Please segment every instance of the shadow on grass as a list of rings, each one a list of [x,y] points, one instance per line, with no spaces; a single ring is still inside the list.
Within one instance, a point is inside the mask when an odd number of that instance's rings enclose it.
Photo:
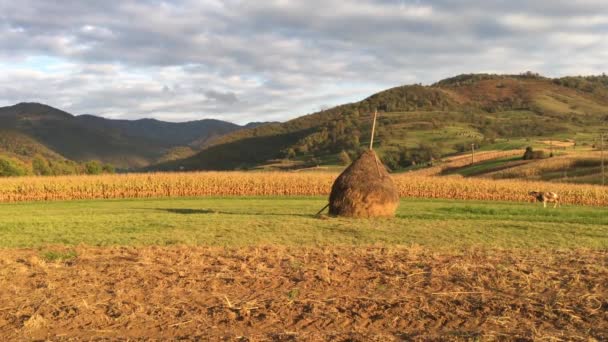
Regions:
[[[188,215],[193,214],[207,214],[220,213],[218,212],[213,210],[207,209],[187,209],[167,208],[157,208],[153,210],[163,211],[171,213]]]
[[[243,215],[266,216],[286,216],[299,217],[316,218],[315,214],[308,214],[268,213],[244,212],[239,212],[223,211],[208,209],[200,209],[178,208],[145,208],[149,210],[161,211],[175,214],[188,215],[214,214],[233,215]]]

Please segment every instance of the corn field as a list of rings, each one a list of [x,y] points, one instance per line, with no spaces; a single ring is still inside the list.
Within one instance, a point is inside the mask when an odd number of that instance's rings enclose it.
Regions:
[[[130,198],[213,196],[295,196],[328,195],[337,173],[325,172],[304,173],[282,172],[199,172],[195,173],[162,173],[84,176],[30,177],[0,179],[0,202]],[[393,175],[402,197],[505,201],[529,201],[528,191],[534,190],[558,192],[564,203],[584,205],[608,206],[608,188],[602,186],[555,183],[463,178],[458,176],[441,177],[420,175],[413,172]]]

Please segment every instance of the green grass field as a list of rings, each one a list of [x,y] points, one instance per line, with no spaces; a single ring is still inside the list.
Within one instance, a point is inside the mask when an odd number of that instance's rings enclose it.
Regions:
[[[605,208],[567,206],[557,209],[543,209],[539,204],[410,199],[402,200],[396,219],[364,219],[360,220],[337,218],[318,219],[313,216],[326,202],[326,198],[277,198],[234,198],[155,199],[145,200],[109,200],[0,204],[0,248],[42,247],[52,245],[76,245],[81,244],[97,246],[120,245],[171,245],[175,244],[221,246],[279,245],[298,246],[349,245],[417,245],[442,249],[455,249],[479,246],[493,248],[581,248],[608,249],[608,218]]]

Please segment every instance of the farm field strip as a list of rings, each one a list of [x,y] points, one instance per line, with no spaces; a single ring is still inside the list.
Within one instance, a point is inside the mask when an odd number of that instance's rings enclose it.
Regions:
[[[0,340],[72,340],[165,339],[280,341],[305,340],[323,341],[482,340],[558,340],[581,341],[608,339],[608,216],[602,207],[566,205],[556,210],[527,203],[421,199],[402,199],[395,219],[372,219],[314,218],[314,213],[327,202],[325,197],[305,196],[211,197],[192,198],[147,198],[20,202],[0,204],[0,330]]]
[[[231,249],[202,247],[164,247],[76,248],[73,256],[65,260],[47,261],[34,250],[0,250],[0,335],[10,340],[71,339],[170,339],[241,340],[317,340],[394,341],[407,339],[424,340],[559,340],[582,341],[608,339],[608,255],[606,251],[578,250],[558,251],[536,250],[493,250],[473,249],[446,253],[424,248],[364,247],[287,248],[278,246]]]
[[[0,204],[0,248],[44,248],[49,245],[132,246],[168,245],[219,246],[237,247],[259,245],[315,246],[350,245],[354,246],[377,245],[415,245],[448,250],[481,246],[489,248],[579,248],[608,249],[608,218],[603,207],[567,206],[557,209],[543,209],[542,205],[525,203],[416,199],[402,199],[395,218],[354,220],[341,218],[320,219],[313,215],[326,204],[326,198],[318,197],[215,197],[101,200]]]
[[[540,175],[543,173],[553,171],[557,172],[567,170],[579,163],[584,165],[582,166],[600,166],[600,153],[596,152],[583,152],[585,153],[569,154],[539,160],[511,169],[498,171],[489,174],[486,176],[497,178],[531,177]]]
[[[199,172],[195,173],[162,173],[85,176],[31,177],[0,179],[0,202],[67,200],[124,198],[182,197],[201,196],[311,196],[328,195],[337,173],[327,172],[296,173],[290,172]],[[414,173],[393,174],[393,176],[402,198],[430,198],[505,201],[531,201],[528,192],[533,190],[558,192],[562,198],[563,203],[583,205],[608,206],[608,188],[602,186],[561,183],[535,182],[508,180],[468,179],[456,176],[448,177],[421,176]]]

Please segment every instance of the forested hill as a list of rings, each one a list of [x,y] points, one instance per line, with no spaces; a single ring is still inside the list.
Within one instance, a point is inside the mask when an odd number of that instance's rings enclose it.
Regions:
[[[217,139],[198,154],[188,158],[158,165],[152,168],[161,170],[184,169],[196,170],[243,169],[273,165],[300,167],[338,163],[342,160],[356,156],[370,138],[370,114],[376,108],[380,113],[375,147],[390,167],[397,168],[464,150],[473,143],[479,148],[496,149],[522,148],[533,138],[550,137],[576,140],[582,144],[592,144],[598,128],[608,123],[608,76],[548,78],[532,73],[517,75],[469,74],[446,79],[429,86],[409,85],[392,88],[373,95],[359,102],[342,105],[292,120],[234,132]]]
[[[179,123],[165,122],[151,119],[135,120],[112,120],[90,115],[77,116],[47,105],[36,103],[20,103],[16,105],[0,108],[0,176],[14,174],[27,174],[36,173],[32,165],[35,158],[38,164],[43,163],[55,174],[73,173],[78,171],[80,163],[94,160],[125,169],[136,169],[150,164],[193,155],[212,140],[225,134],[249,127],[217,120],[203,120]]]

